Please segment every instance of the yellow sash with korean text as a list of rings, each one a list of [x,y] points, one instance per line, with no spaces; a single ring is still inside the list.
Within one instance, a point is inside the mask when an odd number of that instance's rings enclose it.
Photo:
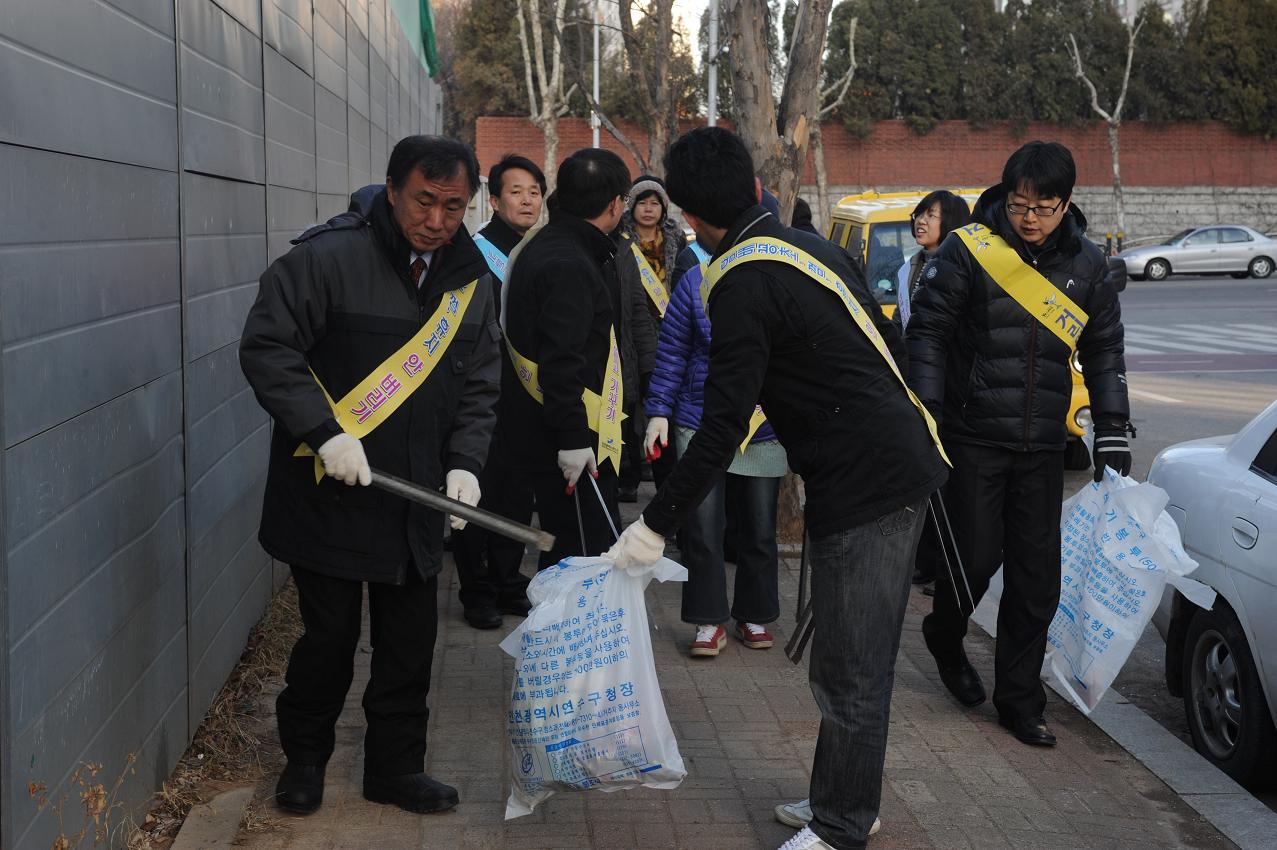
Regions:
[[[615,471],[619,473],[622,447],[621,423],[625,417],[622,411],[624,396],[620,358],[614,329],[609,329],[609,352],[604,375],[602,393],[597,393],[587,388],[582,390],[582,401],[586,411],[588,427],[599,435],[596,457],[599,465],[611,460]],[[515,351],[507,336],[507,347],[517,376],[521,384],[537,403],[544,405],[544,395],[539,383],[539,365]]]
[[[971,224],[955,231],[973,256],[995,284],[1009,295],[1047,329],[1068,346],[1071,352],[1076,349],[1078,339],[1089,318],[1081,308],[1032,266],[1024,262],[1016,252],[1003,239],[981,224]]]
[[[705,278],[708,284],[705,297],[728,271],[747,262],[768,261],[784,263],[802,272],[808,277],[838,296],[852,317],[853,323],[871,343],[886,363],[923,419],[935,446],[946,463],[952,466],[941,442],[934,419],[907,384],[872,319],[838,276],[817,259],[796,247],[777,239],[766,237],[756,237],[740,243],[710,265]]]
[[[668,294],[648,260],[643,254],[638,244],[626,237],[636,261],[642,286],[657,309],[660,316],[664,316],[668,307],[669,299]]]
[[[749,421],[746,435],[739,448],[740,452],[744,453],[749,444],[760,427],[766,421],[766,417],[761,406],[757,404]],[[703,309],[708,317],[708,300],[710,289],[707,273],[708,261],[702,261],[699,266],[701,276],[700,289],[700,296]]]
[[[339,424],[346,433],[361,439],[381,425],[417,390],[421,387],[439,362],[443,361],[476,289],[478,280],[445,294],[438,308],[413,338],[388,358],[338,401],[334,401],[315,375],[316,382],[324,393]],[[303,442],[294,453],[295,457],[311,456],[316,453]],[[325,472],[317,455],[314,462],[317,484]]]

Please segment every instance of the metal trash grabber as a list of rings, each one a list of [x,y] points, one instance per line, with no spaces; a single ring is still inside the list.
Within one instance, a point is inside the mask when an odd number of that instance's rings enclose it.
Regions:
[[[422,505],[457,517],[475,525],[510,539],[535,546],[539,551],[550,551],[554,544],[554,536],[545,531],[510,520],[497,514],[448,497],[384,472],[372,469],[370,485]]]
[[[814,614],[812,600],[808,598],[809,592],[809,571],[808,548],[809,538],[804,528],[803,540],[800,559],[800,569],[795,628],[784,650],[787,657],[795,664],[799,664],[814,629]]]
[[[954,599],[960,613],[970,616],[975,610],[976,604],[958,548],[943,499],[938,490],[930,495],[928,503],[928,513],[939,542],[945,565],[954,593]],[[957,580],[960,575],[970,606],[969,610],[964,607]],[[943,529],[939,520],[943,519]],[[951,562],[950,551],[953,557]],[[955,564],[957,572],[955,576]]]

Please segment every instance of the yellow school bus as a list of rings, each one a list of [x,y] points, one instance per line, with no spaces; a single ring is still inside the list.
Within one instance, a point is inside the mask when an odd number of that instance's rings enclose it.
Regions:
[[[870,191],[843,197],[832,208],[827,239],[845,249],[859,261],[871,291],[889,317],[895,314],[897,300],[898,269],[920,249],[913,237],[910,213],[929,192],[904,192],[882,193]],[[1081,437],[1091,423],[1089,400],[1078,359],[1075,353],[1072,358],[1072,399],[1067,420],[1069,438],[1066,454],[1066,466],[1071,469],[1087,469],[1091,459]],[[952,192],[961,196],[972,208],[983,190],[978,188],[952,188]]]

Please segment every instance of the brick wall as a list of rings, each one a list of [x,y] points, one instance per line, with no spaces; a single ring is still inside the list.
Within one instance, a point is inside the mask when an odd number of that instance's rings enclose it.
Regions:
[[[976,131],[963,121],[943,122],[927,135],[914,134],[901,121],[878,121],[872,134],[864,141],[847,133],[839,124],[823,128],[830,185],[869,187],[985,184],[997,179],[1007,156],[1025,141],[1038,138],[1058,140],[1071,148],[1078,163],[1080,186],[1107,186],[1111,180],[1107,136],[1102,124],[1075,126],[1032,124],[1019,136],[1002,127]],[[1194,186],[1277,187],[1277,142],[1240,134],[1219,123],[1162,125],[1129,124],[1123,127],[1121,164],[1125,186]],[[482,117],[476,124],[477,154],[485,170],[507,152],[518,152],[540,162],[543,156],[542,134],[524,118]],[[560,122],[560,159],[591,142],[591,131],[585,119],[565,119]],[[634,171],[634,160],[605,130],[601,134],[602,145],[621,154]],[[645,151],[647,138],[636,127],[621,127]],[[815,183],[809,162],[804,183]]]

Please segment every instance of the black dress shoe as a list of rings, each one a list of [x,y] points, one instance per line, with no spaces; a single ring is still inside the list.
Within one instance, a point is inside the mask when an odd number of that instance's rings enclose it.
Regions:
[[[433,779],[424,772],[413,774],[394,776],[364,776],[363,795],[368,801],[395,805],[405,810],[416,813],[442,812],[454,808],[459,802],[458,794],[456,789]]]
[[[499,603],[498,609],[501,614],[505,614],[526,617],[531,610],[531,604],[525,596],[516,599],[503,601]]]
[[[313,813],[319,808],[323,800],[325,765],[308,765],[289,762],[285,767],[278,781],[276,791],[276,803],[279,808],[292,813],[305,815]]]
[[[464,618],[470,626],[477,629],[488,630],[498,628],[503,624],[501,614],[495,606],[483,606],[485,607],[467,608],[463,614]]]
[[[985,702],[986,694],[981,678],[973,666],[964,658],[960,664],[953,666],[939,666],[938,671],[942,682],[949,691],[964,707],[973,708]]]
[[[1056,738],[1048,729],[1042,717],[1024,717],[1020,718],[1000,717],[999,724],[1010,730],[1018,740],[1028,745],[1048,747],[1055,746],[1057,742]]]

